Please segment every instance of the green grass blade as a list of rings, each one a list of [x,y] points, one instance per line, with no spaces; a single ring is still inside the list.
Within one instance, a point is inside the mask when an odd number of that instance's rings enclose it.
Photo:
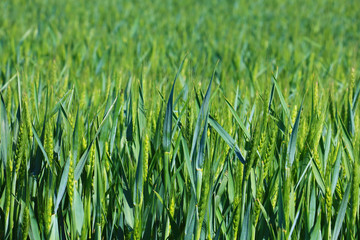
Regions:
[[[2,94],[1,95],[1,107],[0,105],[1,113],[1,152],[3,169],[7,168],[6,167],[7,160],[8,154],[8,141],[10,140],[9,133],[10,135],[8,124],[7,114],[5,105],[4,100]]]
[[[274,75],[273,76],[273,82],[275,86],[275,88],[277,91],[278,95],[280,99],[281,104],[286,116],[291,124],[291,117],[290,112],[283,96],[281,92],[280,88]]]
[[[194,131],[192,142],[190,155],[190,159],[192,160],[197,142],[200,132],[202,122],[203,122],[206,117],[206,115],[208,111],[210,97],[211,87],[214,75],[214,72],[210,81],[209,85],[201,106],[200,111],[198,115]]]
[[[349,182],[346,189],[346,190],[341,203],[337,216],[335,224],[332,235],[332,239],[334,240],[338,239],[342,226],[348,206],[349,197],[350,193],[351,184]]]
[[[311,164],[313,175],[314,173],[315,179],[323,194],[325,194],[325,183],[323,178],[320,172],[319,167],[320,166],[317,166],[315,161],[314,160],[313,158]]]
[[[242,240],[246,240],[250,239],[251,233],[251,216],[250,212],[251,208],[251,203],[248,203],[248,206],[244,216],[244,220],[242,224],[241,231],[240,239]]]
[[[63,170],[62,176],[60,182],[57,193],[56,202],[54,208],[54,213],[56,213],[58,209],[60,203],[64,194],[66,189],[69,172],[70,161],[70,157],[68,157],[64,167]]]
[[[297,138],[298,131],[299,125],[300,117],[302,110],[302,105],[304,104],[301,104],[301,106],[298,112],[293,128],[290,138],[290,139],[287,152],[288,154],[289,159],[289,163],[290,167],[292,166],[295,158],[295,154]]]
[[[33,209],[31,205],[29,205],[30,224],[30,233],[29,235],[30,239],[36,240],[41,239],[40,236],[39,229],[36,217],[34,213]]]
[[[340,148],[338,152],[336,160],[334,165],[332,177],[331,182],[331,191],[332,195],[334,194],[338,180],[339,176],[341,163],[342,157],[342,149]]]
[[[242,154],[239,148],[236,144],[235,140],[225,131],[217,121],[210,116],[209,117],[209,122],[210,126],[214,128],[216,131],[229,146],[232,149],[234,149],[234,151],[238,159],[244,164],[245,164],[245,159]]]
[[[181,63],[174,80],[173,83],[169,97],[167,104],[163,128],[163,140],[162,142],[163,148],[165,152],[169,152],[170,151],[171,143],[172,120],[173,110],[173,97],[175,84],[178,77],[181,71],[184,62],[186,58],[184,58]]]
[[[81,230],[84,222],[84,213],[83,204],[81,199],[81,195],[79,193],[77,189],[75,189],[74,194],[74,201],[73,214],[75,222],[76,229],[79,235],[81,234]]]
[[[250,134],[248,130],[240,119],[240,118],[237,114],[235,110],[226,98],[225,100],[226,102],[229,107],[230,110],[233,116],[237,122],[247,138],[248,139],[250,139]]]

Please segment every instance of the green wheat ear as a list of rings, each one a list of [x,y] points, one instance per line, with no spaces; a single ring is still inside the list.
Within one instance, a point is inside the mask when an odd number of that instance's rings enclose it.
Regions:
[[[348,95],[348,99],[351,104],[353,102],[354,94],[354,89],[356,89],[355,84],[356,77],[355,72],[355,68],[353,68],[355,67],[351,68],[350,79]]]
[[[241,214],[241,209],[242,189],[242,185],[244,169],[244,165],[242,163],[238,162],[238,163],[236,166],[235,178],[236,180],[236,197],[235,195],[233,206],[235,210],[236,208],[233,224],[234,233],[234,237],[236,240],[238,235],[239,229],[240,220]]]
[[[23,213],[22,228],[21,226],[22,232],[22,239],[25,240],[28,238],[29,228],[29,210],[28,206],[25,206],[25,208]]]
[[[329,224],[331,223],[332,211],[332,197],[330,187],[326,187],[325,200],[326,198],[326,208],[327,220]]]
[[[343,191],[340,181],[338,181],[336,185],[336,192],[340,200],[344,199],[343,198]]]
[[[316,82],[314,88],[313,98],[314,104],[314,109],[317,116],[320,116],[320,110],[318,105],[319,97],[319,89],[318,82]]]
[[[12,172],[13,164],[11,159],[8,159],[6,165],[6,181],[5,198],[5,202],[4,207],[5,217],[7,220],[9,213],[10,209],[11,197],[11,188],[12,176]]]
[[[295,104],[292,111],[291,120],[291,124],[294,125],[298,110],[297,104],[296,106]]]
[[[145,135],[144,151],[144,155],[143,172],[143,181],[145,181],[147,180],[148,172],[148,165],[150,150],[150,142],[148,134]]]
[[[269,140],[266,148],[265,155],[263,162],[263,179],[267,179],[268,174],[269,170],[270,161],[273,156],[275,148],[276,135],[277,133],[276,126],[274,123],[270,123],[269,126],[271,130],[270,131],[270,140]]]
[[[133,239],[141,239],[142,232],[141,219],[141,209],[138,207],[136,207],[135,214],[136,217],[135,220],[133,232]]]
[[[168,217],[171,217],[173,220],[175,213],[175,203],[176,205],[175,201],[176,201],[174,193],[172,192],[170,199],[169,208],[169,212],[170,216]],[[172,232],[171,224],[169,224],[169,232]]]
[[[12,103],[12,91],[10,86],[8,86],[6,93],[6,103],[7,115],[10,116]]]
[[[69,198],[70,205],[72,208],[73,203],[74,185],[74,161],[71,150],[69,152],[70,163],[68,176],[67,189],[68,194]]]
[[[45,132],[45,137],[44,144],[45,150],[49,160],[50,166],[54,165],[53,164],[53,158],[54,144],[53,131],[51,123],[51,121],[46,125]]]
[[[25,136],[26,138],[25,131],[25,125],[22,121],[20,124],[18,139],[15,155],[15,170],[16,174],[19,174],[19,170],[24,157],[25,147],[25,140],[26,142]]]
[[[279,180],[278,182],[276,179],[274,188],[273,193],[271,199],[271,204],[273,209],[275,209],[276,204],[278,199],[279,183]]]
[[[45,202],[45,205],[43,213],[44,220],[43,220],[45,227],[45,232],[46,236],[49,236],[51,228],[51,218],[52,214],[53,200],[51,192],[50,194],[50,189],[47,187],[45,191],[45,195],[47,199]]]
[[[107,142],[105,142],[104,159],[105,157],[105,168],[107,173],[111,172],[110,171],[110,161],[108,157],[109,155],[110,157],[109,147],[109,143]]]

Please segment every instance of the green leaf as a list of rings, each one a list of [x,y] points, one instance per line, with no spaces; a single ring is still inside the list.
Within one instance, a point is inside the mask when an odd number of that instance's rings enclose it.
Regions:
[[[278,95],[280,99],[281,104],[286,116],[288,119],[291,124],[291,116],[288,108],[284,98],[280,90],[280,87],[279,87],[276,79],[274,75],[273,76],[273,82],[275,86],[275,88],[277,91]]]
[[[234,181],[232,171],[233,171],[232,168],[229,156],[227,159],[227,163],[229,167],[228,174],[228,190],[229,200],[230,204],[232,204],[234,200],[235,192]]]
[[[289,240],[293,239],[291,238],[292,234],[294,231],[297,224],[298,219],[300,215],[302,208],[300,207],[299,206],[299,210],[298,210],[296,215],[292,226],[289,233],[288,240]],[[275,240],[275,237],[274,238]]]
[[[55,206],[54,207],[54,213],[56,213],[60,203],[64,194],[66,189],[69,172],[70,161],[70,157],[68,157],[64,167],[63,170],[62,176],[60,182],[58,189]]]
[[[221,221],[220,225],[219,225],[217,230],[216,233],[214,240],[218,240],[220,236],[221,231],[221,227],[222,227],[224,221]]]
[[[248,205],[244,218],[244,220],[242,224],[240,239],[242,240],[246,240],[250,239],[251,233],[251,216],[250,212],[251,206],[251,202],[249,202]]]
[[[330,123],[328,128],[326,140],[325,145],[325,150],[324,152],[323,163],[324,168],[325,170],[328,163],[328,158],[330,150],[331,145],[331,141],[332,133],[331,123]]]
[[[197,199],[199,202],[200,197],[202,180],[202,170],[203,166],[204,158],[206,143],[207,134],[208,124],[208,112],[207,115],[205,119],[205,122],[203,131],[202,136],[200,142],[199,150],[197,151],[196,164],[196,193]]]
[[[31,240],[36,240],[41,239],[40,236],[38,224],[32,207],[30,203],[29,205],[29,209],[30,223],[30,231],[29,236]]]
[[[314,225],[315,218],[316,214],[316,200],[315,187],[311,188],[311,193],[309,206],[308,211],[309,211],[308,216],[308,228],[311,229]]]
[[[58,224],[58,220],[56,215],[52,215],[51,220],[51,226],[50,235],[49,239],[52,240],[57,240],[61,239],[58,237],[60,236],[59,233]]]
[[[79,194],[77,189],[75,189],[74,194],[74,203],[73,208],[75,219],[74,218],[75,222],[76,229],[79,234],[81,234],[81,230],[84,222],[84,212],[83,205],[80,194]]]
[[[137,166],[135,175],[134,192],[133,199],[137,202],[135,203],[140,203],[140,199],[143,194],[143,154],[143,146],[140,141],[140,147],[138,160],[137,162]]]
[[[273,83],[269,99],[268,106],[268,111],[271,112],[271,107],[274,95],[275,88],[275,84]]]
[[[278,200],[277,204],[278,208],[279,227],[283,230],[287,227],[286,226],[284,207],[283,196],[282,191],[278,191]],[[283,185],[280,178],[279,181],[279,189],[281,189],[282,185]]]
[[[200,111],[198,115],[194,131],[193,137],[191,150],[190,155],[190,160],[192,160],[194,155],[195,148],[197,144],[198,138],[200,134],[201,126],[202,123],[205,119],[207,117],[209,104],[211,88],[212,83],[214,75],[214,72],[210,81],[209,85],[201,106]]]
[[[311,163],[312,169],[312,171],[315,177],[315,179],[323,194],[325,194],[325,183],[323,177],[322,177],[318,167],[315,162],[313,158]]]
[[[354,112],[352,110],[351,104],[349,99],[348,104],[348,111],[349,117],[348,122],[349,120],[348,125],[349,132],[353,135],[351,136],[354,136],[355,130],[355,121]]]
[[[125,110],[126,116],[125,122],[126,130],[126,137],[127,141],[132,141],[133,139],[133,124],[132,105],[132,94],[131,90],[132,78],[130,77],[127,84],[125,96],[126,108],[126,112]]]
[[[343,222],[346,212],[348,205],[349,198],[351,185],[352,184],[348,183],[346,190],[341,203],[337,216],[334,229],[333,228],[332,239],[334,240],[338,239]]]
[[[140,139],[143,135],[143,133],[146,127],[146,114],[143,94],[143,90],[142,81],[140,83],[139,89],[138,106],[137,112],[138,114],[138,119],[139,133]]]
[[[171,90],[168,101],[166,109],[164,122],[163,129],[163,139],[162,144],[165,152],[169,152],[170,151],[171,143],[172,120],[173,108],[173,94],[176,81],[180,73],[184,62],[186,58],[186,56],[182,61],[182,62],[175,77]]]
[[[321,228],[321,215],[320,213],[317,217],[316,223],[311,232],[310,238],[311,240],[315,240],[322,239]]]
[[[210,116],[209,117],[209,123],[216,131],[228,145],[231,149],[234,149],[234,151],[238,159],[244,164],[245,164],[245,159],[240,151],[239,147],[237,146],[235,141],[221,126],[217,121]]]
[[[73,132],[72,138],[73,150],[73,155],[74,163],[76,163],[78,153],[79,139],[79,121],[79,110],[78,108],[76,115],[74,127]]]
[[[204,161],[204,157],[206,144],[207,135],[208,125],[208,113],[205,118],[205,122],[201,138],[200,140],[200,144],[199,149],[197,152],[196,163],[196,170],[203,168]]]
[[[226,98],[225,100],[226,102],[229,107],[230,110],[233,116],[237,122],[247,138],[250,139],[250,134],[248,130],[248,128],[247,130],[244,124],[240,119],[240,118],[237,114],[235,110]]]
[[[270,232],[273,239],[276,239],[273,227],[270,222],[271,219],[270,218],[268,215],[267,211],[266,210],[262,204],[261,201],[258,200],[258,203],[263,216],[266,222],[268,228]]]
[[[359,82],[355,93],[353,98],[352,105],[352,111],[353,113],[351,114],[355,115],[356,109],[357,109],[358,101],[360,93],[360,82]]]
[[[3,169],[6,169],[7,158],[8,154],[7,153],[8,149],[8,145],[10,140],[9,134],[10,134],[8,122],[6,109],[4,101],[2,94],[1,95],[1,105],[0,103],[1,119],[0,123],[1,125],[1,153],[2,159]]]
[[[187,209],[188,210],[186,215],[185,230],[185,239],[193,239],[193,236],[195,224],[195,217],[196,207],[195,209],[196,203],[196,196],[192,194],[190,202]]]
[[[17,78],[19,73],[15,73],[17,74],[13,74],[15,75],[11,77],[12,78],[8,80],[0,89],[0,93],[4,91],[8,86],[11,82],[12,81]]]
[[[340,118],[340,122],[342,127],[343,132],[342,137],[343,142],[345,146],[345,151],[347,151],[351,159],[351,161],[354,161],[355,157],[354,159],[353,147],[352,143],[351,138],[345,127],[343,123]]]
[[[300,116],[302,109],[302,105],[304,104],[301,104],[301,106],[298,112],[293,128],[290,139],[287,152],[288,154],[290,167],[291,167],[294,161],[295,155],[296,146],[298,130],[300,118]]]
[[[123,198],[123,206],[122,210],[124,214],[125,218],[125,222],[132,228],[134,227],[134,216],[133,212],[134,212],[132,207],[129,206],[133,204],[131,203],[129,203],[127,197]]]
[[[336,162],[335,160],[334,168],[331,181],[331,191],[332,195],[334,194],[338,180],[339,175],[340,171],[340,167],[342,158],[342,148],[340,148],[337,155]]]
[[[189,153],[188,147],[186,141],[184,137],[182,137],[182,144],[184,153],[184,157],[186,166],[189,176],[192,188],[192,191],[195,195],[195,185],[194,176],[193,174],[194,170],[193,170],[190,158]]]

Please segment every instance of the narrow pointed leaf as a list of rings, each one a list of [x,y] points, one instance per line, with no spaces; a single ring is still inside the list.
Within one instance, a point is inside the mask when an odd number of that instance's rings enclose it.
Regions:
[[[340,232],[345,216],[348,205],[349,198],[351,185],[350,182],[347,186],[346,190],[341,203],[337,216],[334,229],[332,235],[332,239],[334,240],[338,239]]]
[[[173,97],[175,84],[178,77],[181,71],[185,58],[184,58],[179,68],[174,80],[169,97],[166,109],[164,122],[163,131],[163,140],[162,142],[163,148],[165,152],[169,152],[170,151],[171,143],[171,136],[172,124],[173,104]]]
[[[240,118],[237,114],[235,110],[226,98],[225,100],[226,102],[229,107],[232,114],[242,130],[247,138],[250,139],[250,134],[248,130],[248,128],[247,130],[244,124],[240,119]]]
[[[229,146],[232,149],[234,149],[234,151],[238,159],[244,164],[245,164],[245,159],[240,151],[239,147],[237,146],[235,141],[221,126],[217,121],[210,116],[209,117],[209,123],[216,131]]]
[[[299,110],[296,118],[295,123],[293,127],[289,143],[287,152],[288,154],[289,159],[289,163],[290,167],[291,167],[294,161],[295,155],[296,146],[298,130],[299,126],[300,116],[302,109],[302,103],[301,106]]]

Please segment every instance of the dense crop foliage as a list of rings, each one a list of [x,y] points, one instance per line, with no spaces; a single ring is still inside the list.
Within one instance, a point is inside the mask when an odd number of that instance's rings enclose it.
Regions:
[[[359,196],[360,170],[360,117],[358,103],[360,84],[358,67],[360,34],[360,1],[341,1],[214,1],[112,1],[1,0],[0,5],[0,165],[0,239],[285,239],[358,239],[360,228]]]

